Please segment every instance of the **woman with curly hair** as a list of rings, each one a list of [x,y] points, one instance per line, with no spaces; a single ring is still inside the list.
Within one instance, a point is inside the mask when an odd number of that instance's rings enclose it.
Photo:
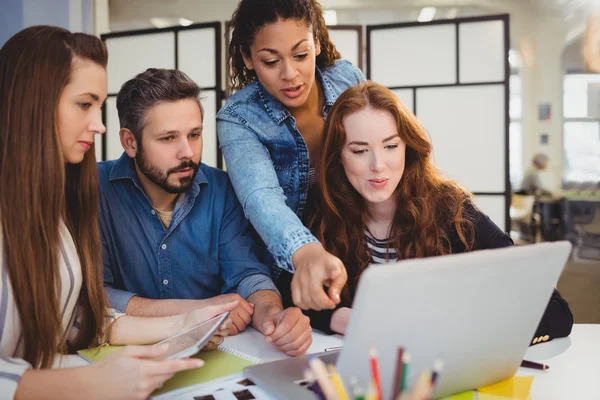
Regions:
[[[364,80],[362,73],[347,61],[343,60],[330,39],[319,3],[314,0],[241,0],[232,18],[232,34],[229,50],[228,68],[231,74],[231,86],[236,91],[217,115],[218,136],[233,186],[247,216],[265,244],[265,261],[272,265],[272,274],[275,281],[281,274],[285,286],[291,283],[294,303],[302,308],[321,309],[334,307],[339,301],[339,294],[346,281],[345,271],[340,260],[326,251],[301,221],[307,201],[309,188],[314,182],[321,153],[320,143],[326,115],[338,96],[346,89]],[[327,294],[323,289],[324,284],[329,286]]]
[[[394,93],[379,84],[367,82],[343,92],[330,110],[325,127],[321,146],[322,152],[319,169],[318,198],[308,224],[325,249],[341,259],[347,270],[348,284],[343,290],[341,304],[333,311],[328,310],[310,315],[313,326],[329,332],[345,333],[351,310],[351,304],[362,272],[370,265],[406,259],[445,255],[478,250],[513,246],[512,240],[482,212],[474,204],[470,193],[453,182],[442,177],[432,160],[432,145],[426,132],[417,119],[398,99]],[[573,321],[567,302],[555,291],[535,336],[563,337],[570,333]]]

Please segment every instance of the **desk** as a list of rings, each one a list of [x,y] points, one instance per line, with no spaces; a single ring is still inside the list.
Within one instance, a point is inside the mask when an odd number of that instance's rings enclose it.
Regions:
[[[517,375],[535,375],[531,389],[532,400],[577,399],[600,399],[600,324],[575,324],[571,335],[566,338],[556,339],[550,342],[530,347],[526,352],[524,358],[531,361],[543,362],[551,367],[548,371],[539,371],[531,369],[519,368]]]
[[[583,400],[600,399],[600,324],[575,324],[570,337],[555,340],[528,348],[525,354],[525,359],[545,363],[551,367],[548,371],[539,371],[531,369],[519,368],[516,375],[526,375],[535,376],[531,389],[531,400],[568,400],[572,399]],[[245,332],[236,336],[225,338],[225,345],[267,362],[288,357],[278,351],[272,345],[265,343],[262,334],[252,328],[248,328]],[[309,349],[308,353],[314,353],[323,351],[329,347],[335,347],[343,345],[343,339],[338,336],[328,336],[314,331],[313,336],[313,343]],[[62,367],[87,365],[85,361],[77,356],[65,356]]]

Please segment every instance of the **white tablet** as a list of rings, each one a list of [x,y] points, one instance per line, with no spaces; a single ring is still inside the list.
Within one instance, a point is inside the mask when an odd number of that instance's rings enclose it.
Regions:
[[[202,323],[194,326],[186,330],[159,342],[157,344],[169,343],[169,346],[166,352],[156,359],[175,359],[188,357],[197,353],[207,344],[210,339],[219,329],[229,315],[229,312],[225,312]]]

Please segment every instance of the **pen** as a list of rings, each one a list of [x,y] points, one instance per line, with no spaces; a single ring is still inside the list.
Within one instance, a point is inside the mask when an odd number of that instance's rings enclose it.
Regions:
[[[548,365],[530,361],[524,360],[523,359],[520,366],[526,368],[536,369],[541,370],[546,370],[550,368]]]
[[[378,400],[383,400],[383,396],[380,375],[379,366],[377,356],[377,352],[375,347],[371,347],[369,351],[369,355],[371,364],[372,380],[375,387],[374,387],[376,394]]]

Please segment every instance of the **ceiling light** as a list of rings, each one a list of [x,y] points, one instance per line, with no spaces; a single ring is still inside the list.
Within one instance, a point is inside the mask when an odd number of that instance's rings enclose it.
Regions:
[[[458,13],[458,9],[455,7],[453,7],[449,9],[446,16],[447,19],[454,19],[456,18]]]
[[[436,13],[436,8],[434,7],[426,7],[422,8],[419,15],[417,19],[420,22],[427,22],[432,21]]]
[[[334,10],[324,10],[323,14],[326,25],[337,25],[337,12]]]
[[[178,21],[180,25],[184,26],[188,26],[194,23],[190,20],[185,18],[179,18]]]
[[[170,22],[168,19],[162,18],[150,18],[150,23],[157,28],[161,29],[166,27],[170,26]]]

